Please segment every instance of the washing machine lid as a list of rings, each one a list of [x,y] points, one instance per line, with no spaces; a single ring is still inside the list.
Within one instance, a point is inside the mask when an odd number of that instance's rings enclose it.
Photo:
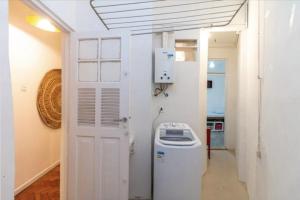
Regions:
[[[194,135],[190,129],[170,129],[166,128],[168,129],[160,129],[160,133],[159,137],[160,143],[165,144],[163,145],[182,146],[191,146],[197,143],[197,140]]]

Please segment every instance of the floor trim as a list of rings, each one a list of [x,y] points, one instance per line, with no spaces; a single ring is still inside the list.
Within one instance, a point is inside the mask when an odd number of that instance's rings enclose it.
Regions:
[[[14,192],[15,196],[22,192],[23,191],[39,179],[45,175],[56,167],[60,164],[60,161],[57,161],[51,165],[50,166],[39,173],[32,178],[27,181],[23,184],[16,188]]]
[[[134,198],[136,199],[128,199],[131,200],[152,200],[150,199],[140,199]]]

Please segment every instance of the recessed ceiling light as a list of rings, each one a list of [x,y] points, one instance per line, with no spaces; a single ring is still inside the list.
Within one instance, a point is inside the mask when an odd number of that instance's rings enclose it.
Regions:
[[[54,32],[60,32],[60,30],[54,25],[53,24],[51,21],[45,18],[43,18],[39,16],[28,16],[26,19],[27,22],[33,26],[36,27],[45,31]]]
[[[209,64],[209,68],[214,69],[215,68],[215,64],[212,60]]]

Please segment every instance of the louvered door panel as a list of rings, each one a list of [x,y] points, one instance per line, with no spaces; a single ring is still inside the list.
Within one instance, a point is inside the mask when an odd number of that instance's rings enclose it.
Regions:
[[[119,122],[118,120],[120,117],[120,89],[118,88],[102,88],[101,99],[101,126],[104,127],[117,127],[119,126]]]
[[[119,119],[128,118],[129,98],[129,83],[128,79],[129,59],[129,36],[105,34],[73,34],[71,51],[72,57],[71,79],[70,83],[71,93],[71,116],[69,146],[69,157],[68,200],[128,200],[129,149],[128,121]]]
[[[78,126],[86,126],[95,127],[95,123],[96,105],[96,89],[94,88],[79,88],[78,91],[78,122]]]

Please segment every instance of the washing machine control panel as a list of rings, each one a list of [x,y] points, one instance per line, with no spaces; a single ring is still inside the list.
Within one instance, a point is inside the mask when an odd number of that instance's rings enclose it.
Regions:
[[[190,129],[190,128],[187,124],[181,123],[169,122],[167,123],[163,123],[159,126],[162,128],[171,129]]]
[[[163,123],[165,124],[161,124],[159,128],[159,139],[162,141],[167,142],[165,141],[172,142],[180,143],[187,142],[191,142],[195,141],[195,137],[193,136],[192,131],[189,127],[188,125],[181,123]]]

